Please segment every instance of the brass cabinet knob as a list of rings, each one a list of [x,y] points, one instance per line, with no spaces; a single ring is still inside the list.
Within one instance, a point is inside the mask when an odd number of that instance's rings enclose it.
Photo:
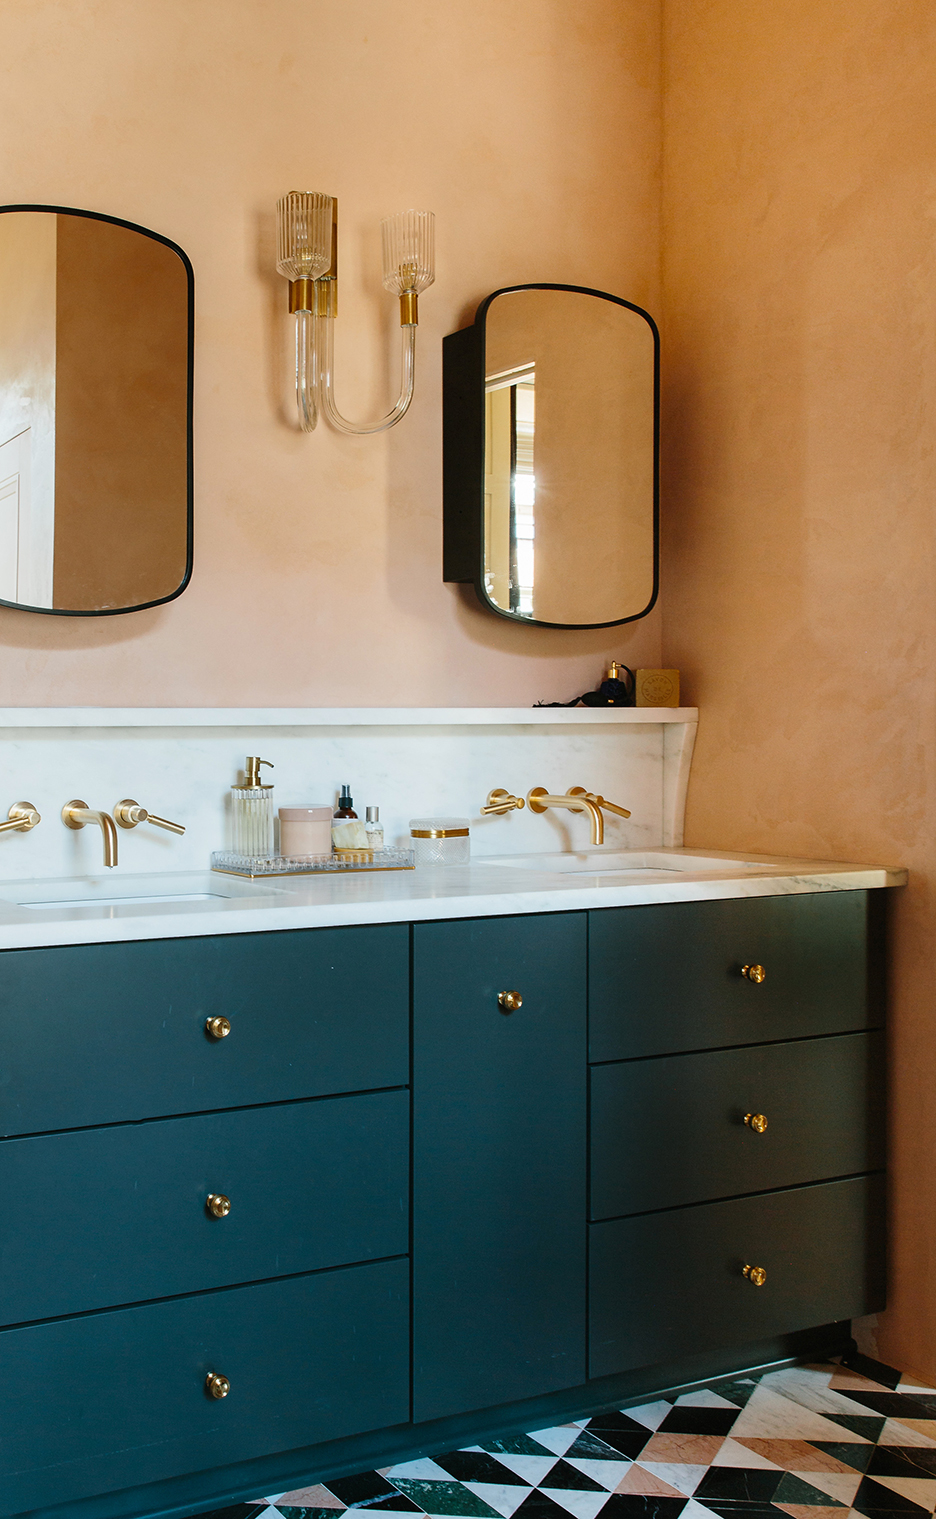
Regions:
[[[498,1004],[503,1012],[508,1013],[518,1010],[522,1007],[523,999],[521,994],[517,990],[501,991],[498,996]]]
[[[759,1113],[746,1113],[744,1116],[744,1124],[749,1126],[756,1134],[763,1134],[768,1126],[768,1120],[765,1114]]]
[[[205,1385],[207,1393],[214,1399],[223,1399],[230,1393],[230,1382],[223,1374],[211,1372],[206,1376]]]
[[[754,1286],[759,1287],[763,1286],[766,1281],[766,1272],[764,1268],[745,1264],[742,1272],[743,1276],[751,1282]]]
[[[215,1218],[223,1218],[229,1215],[231,1208],[230,1198],[222,1194],[209,1194],[206,1200],[207,1211]]]
[[[214,1040],[220,1040],[227,1037],[231,1031],[231,1023],[226,1017],[220,1016],[207,1018],[205,1026],[207,1035]]]
[[[755,984],[760,984],[764,982],[766,978],[766,970],[761,964],[751,964],[742,966],[741,971],[742,976]]]

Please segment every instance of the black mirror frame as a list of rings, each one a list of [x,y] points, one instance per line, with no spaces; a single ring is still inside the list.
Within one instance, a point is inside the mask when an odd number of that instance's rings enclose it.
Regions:
[[[187,296],[186,469],[187,493],[186,532],[186,563],[184,575],[178,587],[167,596],[129,607],[83,610],[30,606],[24,603],[13,603],[0,598],[0,607],[46,615],[74,617],[90,617],[124,615],[162,605],[179,597],[187,587],[192,577],[194,538],[193,400],[194,388],[194,270],[190,260],[182,248],[168,237],[124,219],[83,209],[64,206],[31,204],[10,204],[0,206],[0,214],[11,212],[40,212],[74,215],[113,224],[146,236],[168,247],[180,258],[186,274]]]
[[[479,305],[473,325],[443,338],[443,582],[472,584],[481,604],[499,616],[520,625],[578,630],[618,626],[647,616],[657,601],[659,590],[659,445],[660,423],[660,334],[652,317],[639,306],[613,295],[587,287],[557,283],[534,283],[504,287],[491,293]],[[605,622],[573,624],[541,621],[508,611],[490,601],[484,585],[483,544],[485,323],[489,306],[500,295],[529,290],[565,291],[597,297],[625,307],[645,320],[651,331],[654,348],[653,401],[653,591],[647,606],[633,615]]]

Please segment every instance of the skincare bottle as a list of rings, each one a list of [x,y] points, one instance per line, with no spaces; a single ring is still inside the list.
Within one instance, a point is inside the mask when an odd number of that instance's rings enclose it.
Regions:
[[[365,825],[369,847],[375,850],[382,850],[384,846],[384,832],[383,827],[379,820],[379,808],[375,806],[366,806],[366,821]]]
[[[353,799],[350,793],[350,789],[348,783],[343,783],[337,809],[334,814],[335,819],[357,819],[357,814],[353,809]]]
[[[270,856],[273,852],[273,785],[260,783],[260,765],[266,765],[273,769],[272,763],[257,757],[247,757],[244,784],[231,786],[233,849],[235,853],[255,857]]]

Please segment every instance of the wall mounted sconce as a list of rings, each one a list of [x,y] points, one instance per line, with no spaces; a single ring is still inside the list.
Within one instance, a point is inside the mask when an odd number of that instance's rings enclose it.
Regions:
[[[402,346],[400,395],[388,414],[373,423],[352,424],[339,413],[334,398],[333,331],[337,312],[338,264],[337,198],[316,192],[292,192],[278,201],[277,271],[289,280],[289,311],[296,315],[296,387],[300,429],[308,432],[315,428],[319,408],[335,429],[350,434],[373,434],[392,427],[406,414],[413,396],[415,336],[418,319],[418,295],[434,281],[434,213],[409,210],[388,217],[382,221],[383,285],[399,297]]]

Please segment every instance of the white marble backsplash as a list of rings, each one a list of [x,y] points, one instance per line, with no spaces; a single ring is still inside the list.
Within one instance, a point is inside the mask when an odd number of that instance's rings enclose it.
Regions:
[[[123,798],[132,798],[150,811],[185,825],[183,838],[146,825],[119,832],[119,872],[181,871],[206,868],[212,851],[230,846],[229,787],[241,778],[246,755],[255,753],[273,762],[274,807],[334,801],[341,783],[349,782],[359,817],[372,804],[379,806],[387,844],[407,844],[409,818],[437,814],[470,817],[472,857],[581,847],[589,842],[589,819],[584,814],[514,812],[505,817],[481,818],[480,809],[490,788],[501,787],[520,795],[539,784],[556,793],[578,784],[632,810],[629,822],[606,814],[605,843],[627,848],[681,844],[686,787],[697,718],[696,709],[425,709],[391,710],[47,709],[0,709],[0,820],[14,801],[30,800],[43,816],[32,832],[0,834],[0,881],[80,876],[101,871],[101,829],[68,830],[61,821],[61,806],[75,798],[109,813]]]

